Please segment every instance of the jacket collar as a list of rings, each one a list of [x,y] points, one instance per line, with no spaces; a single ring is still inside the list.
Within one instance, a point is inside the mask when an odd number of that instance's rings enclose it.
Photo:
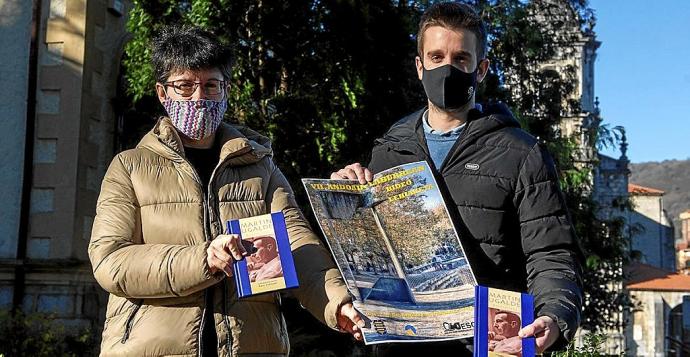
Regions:
[[[484,111],[480,112],[476,110],[471,111],[467,122],[463,131],[463,142],[469,143],[486,134],[506,127],[521,127],[505,104],[501,103],[497,103],[484,106]],[[423,114],[427,108],[424,108],[402,119],[393,125],[382,139],[377,140],[377,144],[387,142],[392,144],[394,148],[397,147],[410,148],[410,142],[425,143],[422,126]]]
[[[216,133],[216,140],[220,141],[221,147],[219,161],[223,162],[227,161],[231,165],[245,165],[257,162],[266,156],[272,156],[271,144],[269,139],[248,128],[241,126],[235,126],[222,122]],[[185,157],[184,148],[179,135],[168,117],[161,117],[151,131],[144,136],[137,146],[139,148],[145,148],[176,162],[183,161]]]
[[[499,102],[484,106],[484,111],[474,110],[470,111],[468,120],[459,138],[451,149],[443,164],[436,170],[443,171],[456,164],[460,154],[465,148],[476,142],[479,138],[507,127],[521,127],[505,104]],[[420,159],[424,159],[433,164],[431,160],[426,141],[422,124],[425,108],[407,116],[393,125],[384,137],[375,141],[375,145],[384,145],[390,149],[401,153],[408,152]]]

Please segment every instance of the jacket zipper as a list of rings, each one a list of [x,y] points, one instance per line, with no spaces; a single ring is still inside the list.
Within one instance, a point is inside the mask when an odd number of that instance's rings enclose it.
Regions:
[[[212,209],[212,189],[216,171],[224,164],[221,161],[214,169],[209,179],[209,183],[207,188],[207,192],[203,196],[204,231],[205,239],[210,242],[211,239],[211,219],[209,215],[209,210]],[[198,356],[201,357],[203,350],[203,337],[202,333],[205,325],[205,321],[208,308],[207,303],[209,299],[208,295],[209,293],[209,289],[205,289],[204,294],[204,308],[202,312],[200,327],[198,335],[198,343],[199,347],[198,352]],[[194,174],[194,177],[199,186],[203,188],[202,183],[196,171],[190,163],[185,159]],[[225,311],[224,310],[223,315],[224,323],[229,333],[229,325]],[[227,342],[229,355],[231,355],[231,351],[232,343],[229,337]],[[223,298],[225,295],[225,289],[223,292]],[[225,283],[228,279],[223,279]],[[225,306],[225,302],[223,302],[223,307]]]
[[[464,139],[467,135],[470,120],[466,120],[465,126],[462,130],[455,143],[452,145],[442,163],[438,167],[434,164],[430,154],[428,150],[428,146],[423,128],[420,133],[418,127],[415,127],[415,136],[417,137],[419,146],[424,154],[425,155],[424,159],[432,166],[435,168],[438,173],[442,176],[444,170],[449,162],[455,159],[455,157],[451,157],[458,149],[462,147],[464,143]],[[424,114],[422,113],[422,120],[424,120],[423,116]]]
[[[227,283],[228,279],[226,278],[224,281],[222,295],[223,302],[222,303],[223,311],[222,309],[223,316],[223,320],[225,327],[227,331],[227,338],[226,343],[228,350],[228,355],[232,357],[232,332],[230,328],[229,320],[227,310],[227,292],[228,288]]]
[[[464,149],[465,139],[467,135],[468,129],[469,129],[470,121],[467,121],[459,136],[454,144],[450,149],[446,157],[438,169],[442,176],[443,171],[452,161],[457,159],[458,156],[462,154],[462,150],[459,149]]]
[[[228,279],[225,277],[223,283],[222,297],[223,301],[221,305],[222,306],[223,322],[227,332],[226,346],[228,351],[228,355],[232,357],[232,331],[231,333],[227,309],[227,290],[228,288],[227,283]],[[209,199],[209,203],[212,198],[212,189],[215,177],[216,172],[226,165],[227,159],[220,163],[219,163],[213,171],[209,180],[208,191]],[[214,212],[217,220],[220,219],[220,211]],[[218,206],[215,200],[209,209]],[[221,230],[223,226],[221,222]],[[210,224],[210,217],[209,219],[209,226]]]
[[[203,184],[195,169],[188,160],[180,155],[183,160],[189,167],[193,175],[192,176],[202,190],[202,201],[203,221],[204,237],[206,241],[210,241],[210,234],[209,230],[210,220],[208,216],[208,203],[207,195],[203,193]],[[201,320],[199,330],[197,337],[197,342],[199,346],[197,356],[202,357],[203,345],[203,331],[204,329],[207,311],[207,303],[209,299],[209,289],[204,289],[204,307],[202,311]]]
[[[134,318],[141,307],[142,303],[143,303],[143,299],[135,303],[135,307],[133,309],[130,313],[126,321],[125,331],[122,338],[120,342],[123,344],[127,341],[130,335],[133,324]]]
[[[227,160],[227,158],[220,163],[214,168],[209,180],[207,193],[202,195],[203,199],[204,230],[204,234],[206,241],[210,241],[211,235],[209,231],[212,223],[208,212],[210,204],[213,183],[217,170],[224,165]],[[201,321],[199,331],[197,338],[198,342],[198,356],[202,357],[203,345],[203,337],[202,333],[204,328],[207,311],[208,305],[207,307],[209,289],[204,289],[204,308],[202,311]],[[203,184],[195,169],[188,160],[180,155],[185,162],[191,169],[193,177],[199,186],[203,189]],[[224,310],[223,317],[224,323],[230,335],[229,324],[226,313]],[[227,340],[228,353],[232,356],[232,342],[230,336]],[[227,277],[224,281],[224,289],[226,287]],[[223,297],[225,297],[225,289],[223,291]],[[225,300],[223,306],[225,311]]]
[[[198,336],[198,356],[202,357],[203,345],[203,333],[205,325],[206,316],[208,312],[209,289],[204,289],[204,307],[202,311],[200,326]],[[207,195],[202,193],[203,198],[202,202],[203,214],[204,237],[206,241],[210,241],[210,234],[209,230],[210,220],[208,213]],[[192,167],[192,171],[197,175],[196,179],[200,187],[203,187],[199,177],[195,170]]]

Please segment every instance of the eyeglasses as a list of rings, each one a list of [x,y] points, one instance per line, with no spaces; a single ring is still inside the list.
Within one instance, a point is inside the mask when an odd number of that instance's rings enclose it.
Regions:
[[[174,92],[179,95],[185,97],[191,97],[198,87],[203,82],[198,82],[186,80],[174,80],[176,81],[165,82],[164,86],[173,88]],[[226,82],[221,80],[214,79],[210,79],[203,83],[202,89],[205,95],[210,96],[217,96],[223,94],[226,86]]]

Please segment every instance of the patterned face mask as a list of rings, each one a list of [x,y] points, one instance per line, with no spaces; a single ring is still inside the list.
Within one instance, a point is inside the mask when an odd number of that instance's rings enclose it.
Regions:
[[[181,133],[193,140],[201,140],[215,133],[222,119],[227,108],[227,101],[225,98],[219,101],[202,99],[196,100],[174,100],[166,98],[163,104],[175,128]]]

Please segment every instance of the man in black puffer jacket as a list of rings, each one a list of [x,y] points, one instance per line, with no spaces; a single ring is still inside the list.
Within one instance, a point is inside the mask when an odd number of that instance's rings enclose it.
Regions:
[[[334,179],[358,179],[363,183],[371,180],[372,174],[401,164],[426,160],[434,173],[479,284],[516,291],[527,291],[535,296],[535,322],[519,331],[521,337],[535,336],[538,351],[562,348],[571,340],[579,324],[582,299],[580,251],[559,184],[553,160],[534,137],[522,130],[507,108],[501,104],[482,107],[475,104],[474,91],[489,70],[486,56],[486,33],[483,24],[471,7],[455,3],[437,3],[429,8],[421,18],[418,37],[419,55],[416,59],[418,72],[428,98],[428,107],[406,117],[394,124],[383,138],[376,140],[368,168],[355,163],[330,175]],[[418,348],[422,351],[458,355],[469,354],[462,341],[428,344],[392,344],[376,347],[377,355],[395,355]]]

